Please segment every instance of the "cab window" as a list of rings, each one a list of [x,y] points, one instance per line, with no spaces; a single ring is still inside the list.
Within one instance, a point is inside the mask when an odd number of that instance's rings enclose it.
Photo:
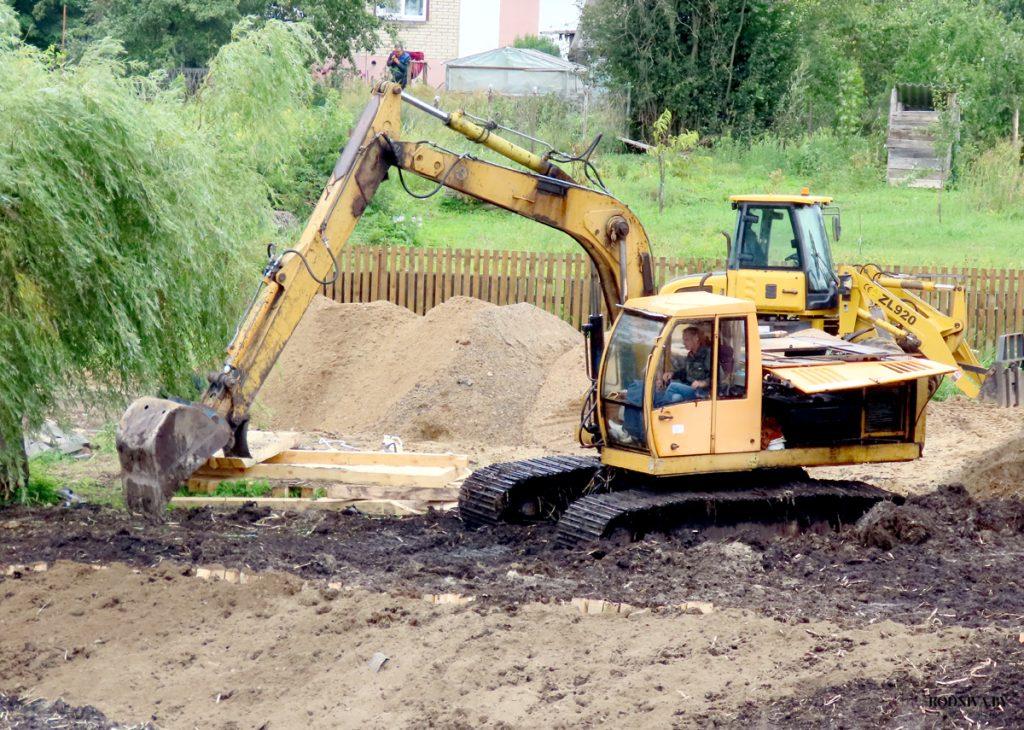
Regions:
[[[795,211],[796,220],[805,241],[809,259],[807,270],[809,290],[813,292],[829,292],[833,284],[832,273],[832,263],[829,244],[821,212],[819,205],[812,206],[799,206]]]
[[[740,220],[740,228],[735,246],[734,267],[744,269],[774,268],[801,269],[801,260],[799,246],[789,208],[769,205],[746,205]]]
[[[645,447],[646,441],[643,419],[643,408],[645,393],[645,376],[650,354],[665,325],[665,320],[624,312],[620,317],[608,346],[601,392],[609,442],[613,445],[636,449]]]
[[[667,344],[658,375],[655,380],[656,390],[653,397],[653,404],[655,408],[682,402],[709,400],[712,388],[714,320],[708,319],[679,321],[675,324]]]
[[[747,394],[748,363],[747,352],[747,318],[722,318],[719,323],[718,356],[718,382],[717,391],[719,400],[745,398]]]

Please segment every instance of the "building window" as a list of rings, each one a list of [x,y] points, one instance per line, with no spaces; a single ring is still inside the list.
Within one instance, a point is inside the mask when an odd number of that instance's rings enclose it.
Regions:
[[[428,0],[378,0],[376,7],[378,16],[401,21],[426,21]]]

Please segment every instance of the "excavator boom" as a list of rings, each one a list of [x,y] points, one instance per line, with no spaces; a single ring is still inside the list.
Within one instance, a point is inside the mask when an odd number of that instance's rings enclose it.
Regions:
[[[117,442],[127,505],[132,510],[159,515],[179,483],[221,448],[229,455],[249,456],[246,438],[249,410],[265,380],[316,293],[337,274],[337,256],[392,166],[531,219],[568,233],[586,251],[598,273],[606,306],[611,313],[629,297],[653,294],[654,286],[649,245],[642,225],[625,205],[606,192],[582,186],[549,159],[525,150],[457,112],[446,113],[407,94],[394,84],[383,84],[374,89],[295,247],[273,253],[263,272],[261,283],[231,342],[222,368],[210,377],[210,385],[200,405],[145,397],[130,405],[119,423]],[[454,131],[526,167],[527,171],[505,167],[464,154],[458,155],[426,142],[409,142],[401,140],[401,110],[404,102],[437,118]]]

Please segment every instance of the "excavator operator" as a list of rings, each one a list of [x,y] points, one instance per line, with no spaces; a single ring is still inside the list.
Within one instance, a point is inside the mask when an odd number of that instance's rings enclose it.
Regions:
[[[709,336],[697,325],[689,325],[682,332],[683,343],[687,353],[679,367],[671,372],[663,372],[660,376],[664,385],[670,387],[681,396],[679,402],[686,401],[703,400],[709,397],[711,384],[712,348]]]

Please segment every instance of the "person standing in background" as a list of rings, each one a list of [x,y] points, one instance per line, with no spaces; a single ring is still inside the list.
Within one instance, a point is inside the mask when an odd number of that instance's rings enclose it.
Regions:
[[[391,73],[393,81],[399,84],[404,89],[408,83],[411,61],[411,57],[409,53],[405,51],[401,43],[396,43],[394,49],[389,55],[386,64]]]

